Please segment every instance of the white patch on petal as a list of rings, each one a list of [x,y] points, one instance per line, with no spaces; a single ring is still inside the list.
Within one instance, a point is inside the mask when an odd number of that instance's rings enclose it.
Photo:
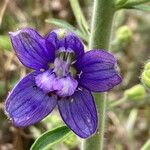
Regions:
[[[59,84],[63,85],[62,86],[62,89],[58,91],[57,92],[58,95],[63,97],[67,96],[71,96],[75,91],[78,85],[78,82],[70,76],[67,77],[63,78],[62,78],[58,80]]]

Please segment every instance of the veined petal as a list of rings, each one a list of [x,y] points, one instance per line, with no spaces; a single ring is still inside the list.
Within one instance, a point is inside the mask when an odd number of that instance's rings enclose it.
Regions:
[[[112,65],[116,64],[116,60],[112,54],[104,50],[91,50],[87,52],[86,52],[83,57],[79,60],[78,59],[77,65],[77,69],[85,71],[83,70],[84,68],[86,72],[87,69],[89,69],[84,67],[89,67],[91,65],[98,65],[94,67],[96,68],[99,67],[101,63],[105,63],[107,66],[104,67],[108,67],[109,65],[113,66]]]
[[[84,54],[84,55],[76,64],[77,70],[82,72],[81,73],[79,79],[79,84],[84,87],[92,91],[97,92],[104,92],[109,90],[113,88],[113,87],[121,82],[121,78],[116,69],[116,60],[114,57],[114,56],[107,52],[102,50],[92,50],[88,52]]]
[[[94,133],[96,132],[98,122],[97,119],[97,113],[95,104],[92,96],[90,92],[89,91],[84,89],[83,91],[79,90],[75,92],[73,96],[68,99],[64,98],[58,101],[58,108],[60,112],[61,116],[64,121],[69,127],[74,132],[79,136],[82,138],[86,138],[90,136]]]
[[[54,60],[54,56],[55,50],[54,52],[54,47],[50,41],[49,44],[50,45],[49,49],[46,48],[45,39],[41,36],[34,30],[30,28],[25,28],[14,32],[9,32],[12,44],[17,56],[22,63],[26,66],[28,67],[36,70],[45,69],[48,67],[48,63],[52,62]]]
[[[56,104],[56,100],[53,96],[49,97],[48,95],[43,93],[35,84],[35,79],[34,79],[37,74],[38,73],[34,72],[32,73],[31,73],[22,79],[14,88],[10,93],[7,98],[6,100],[5,111],[8,116],[12,121],[15,126],[28,126],[33,124],[41,120],[45,117],[52,111]]]
[[[46,37],[46,43],[48,48],[50,47],[50,45],[48,44],[52,42],[55,47],[56,51],[59,50],[63,51],[67,51],[74,52],[76,56],[76,59],[80,58],[84,53],[84,47],[79,37],[74,34],[74,33],[69,31],[65,29],[56,29],[49,33]]]

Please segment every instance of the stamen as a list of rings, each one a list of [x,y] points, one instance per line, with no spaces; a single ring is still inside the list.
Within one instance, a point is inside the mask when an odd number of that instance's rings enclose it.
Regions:
[[[67,64],[71,64],[71,54],[70,53],[66,53],[66,60]]]
[[[60,52],[59,54],[59,58],[62,58],[60,59],[65,60],[65,52]]]
[[[64,51],[59,51],[59,53],[57,53],[57,56],[54,62],[54,68],[53,66],[54,70],[53,70],[56,74],[58,78],[59,76],[59,78],[67,76],[69,73],[74,77],[76,76],[76,70],[72,67],[72,63],[73,61],[74,63],[74,57],[75,59],[74,54],[74,52],[70,51],[66,51],[68,50]],[[71,70],[71,66],[72,68]]]

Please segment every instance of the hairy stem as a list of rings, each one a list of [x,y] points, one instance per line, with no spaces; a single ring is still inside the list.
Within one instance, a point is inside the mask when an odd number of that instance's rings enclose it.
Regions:
[[[89,41],[89,45],[90,49],[108,49],[109,47],[109,42],[111,34],[111,30],[115,11],[115,1],[113,0],[95,0],[94,3],[94,7],[92,20],[91,31],[91,35]],[[83,142],[82,146],[82,150],[101,150],[103,149],[104,133],[105,120],[106,102],[106,93],[101,94],[99,93],[95,94],[95,96],[94,94],[99,118],[99,122],[98,129],[95,135],[84,141]]]

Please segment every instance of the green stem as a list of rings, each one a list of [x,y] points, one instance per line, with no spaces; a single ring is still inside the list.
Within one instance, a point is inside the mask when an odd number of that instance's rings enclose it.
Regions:
[[[113,19],[115,11],[115,1],[113,0],[95,0],[94,3],[94,7],[92,21],[91,31],[91,35],[89,45],[90,49],[108,49],[109,47],[109,42],[110,38]],[[82,146],[82,150],[102,150],[103,148],[104,131],[105,121],[106,102],[106,94],[100,94],[98,93],[94,95],[98,113],[99,118],[99,122],[98,129],[95,135],[84,141],[83,142]]]

